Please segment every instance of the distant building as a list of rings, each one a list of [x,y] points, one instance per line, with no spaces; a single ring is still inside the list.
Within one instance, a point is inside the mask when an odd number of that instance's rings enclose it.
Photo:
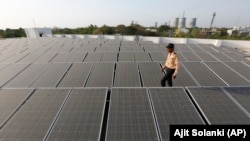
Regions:
[[[177,28],[179,24],[179,18],[175,18],[174,25],[173,26]]]
[[[186,28],[186,18],[182,17],[184,18],[180,18],[179,21],[178,27],[181,28]]]
[[[234,26],[233,29],[228,30],[227,32],[231,37],[232,34],[243,35],[250,36],[250,27],[238,26]]]
[[[196,28],[196,23],[197,19],[196,18],[192,18],[190,22],[190,23],[189,27],[192,28]]]
[[[178,28],[186,28],[186,18],[184,17],[182,18],[175,18],[174,22],[173,23],[173,27]],[[196,22],[197,22],[197,18],[191,18],[190,22],[188,27],[191,28],[196,28],[197,27]]]
[[[26,28],[25,31],[27,38],[31,38],[46,37],[51,37],[52,35],[52,29],[50,28]]]

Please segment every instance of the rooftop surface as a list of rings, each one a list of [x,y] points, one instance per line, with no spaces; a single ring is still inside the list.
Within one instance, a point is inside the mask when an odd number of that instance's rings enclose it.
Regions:
[[[0,40],[0,140],[16,140],[20,141],[33,140],[61,140],[116,141],[120,140],[129,141],[133,140],[142,141],[169,141],[169,124],[202,124],[207,125],[224,124],[228,125],[235,124],[250,124],[250,62],[244,53],[234,48],[219,47],[209,44],[175,44],[175,49],[180,59],[181,65],[179,73],[173,83],[174,87],[165,89],[160,86],[160,81],[164,74],[159,70],[166,59],[167,53],[165,48],[166,44],[158,44],[148,41],[134,41],[98,39],[56,38],[52,37],[31,39],[23,38]]]

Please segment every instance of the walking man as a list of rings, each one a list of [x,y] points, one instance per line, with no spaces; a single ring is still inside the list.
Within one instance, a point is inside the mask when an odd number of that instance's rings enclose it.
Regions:
[[[174,53],[174,45],[173,43],[169,43],[166,47],[168,52],[168,55],[166,61],[164,65],[161,69],[162,73],[166,68],[166,73],[162,79],[161,80],[161,86],[164,87],[166,86],[166,80],[167,82],[169,87],[173,87],[172,78],[174,79],[178,76],[177,75],[179,68],[179,60],[177,55],[175,51]]]

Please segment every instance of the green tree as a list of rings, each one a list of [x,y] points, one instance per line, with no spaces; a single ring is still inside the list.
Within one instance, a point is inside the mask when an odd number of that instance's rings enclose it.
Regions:
[[[114,33],[114,29],[111,27],[105,25],[101,27],[100,30],[102,33],[102,34],[106,34],[110,35]]]
[[[190,32],[191,32],[190,35],[191,38],[199,38],[201,34],[199,33],[201,33],[201,29],[197,28],[193,28],[195,29],[191,29]]]
[[[179,28],[176,30],[176,32],[175,36],[178,37],[185,37],[185,33]]]
[[[119,26],[115,27],[115,33],[118,34],[126,34],[126,31],[127,29],[125,25],[117,25]]]

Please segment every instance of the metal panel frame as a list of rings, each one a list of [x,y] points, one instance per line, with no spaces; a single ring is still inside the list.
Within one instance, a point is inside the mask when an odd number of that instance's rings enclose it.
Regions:
[[[102,119],[100,121],[100,125],[98,135],[99,133],[98,137],[98,141],[100,140],[101,136],[102,127],[103,119],[105,112],[105,108],[108,91],[108,88],[102,87],[99,87],[95,88],[75,88],[70,91],[68,97],[65,102],[61,109],[59,114],[58,115],[58,116],[51,127],[50,133],[49,131],[44,139],[44,140],[48,141],[46,140],[49,140],[51,135],[54,130],[51,130],[56,127],[58,122],[59,122],[59,120],[63,113],[65,108],[67,105],[72,95],[75,90],[84,90],[82,91],[87,90],[103,90],[105,93],[103,104],[102,112],[102,116],[98,118]],[[85,94],[83,93],[82,93],[83,95]]]
[[[240,75],[222,62],[204,62],[203,64],[206,66],[212,71],[222,80],[229,86],[236,86],[241,85],[250,86],[250,84],[248,80]],[[219,68],[218,69],[218,64],[221,67]],[[217,67],[215,66],[210,66],[213,65],[217,65]],[[237,84],[236,82],[237,79]]]
[[[159,87],[160,85],[160,81],[163,76],[163,75],[160,74],[161,73],[160,70],[160,64],[157,62],[139,62],[137,65],[140,72],[141,79],[143,84],[143,87],[152,87],[156,86]],[[155,79],[153,80],[157,79],[158,78],[158,82],[156,85],[154,82],[156,81],[145,81],[147,80],[151,80]],[[150,74],[147,73],[148,69],[149,71],[148,67],[151,67],[152,73]],[[153,66],[152,68],[153,63],[154,64],[157,65],[158,63],[158,69]],[[155,75],[158,74],[159,74],[161,75]],[[143,64],[144,66],[144,67],[142,66]],[[153,82],[153,83],[149,83],[152,82]],[[158,76],[156,77],[154,76]],[[146,65],[147,64],[149,65]],[[145,78],[146,77],[148,78]]]
[[[157,137],[158,138],[154,140],[160,140],[160,136],[159,135],[158,130],[155,119],[154,118],[154,114],[152,110],[153,110],[152,107],[149,96],[148,90],[146,88],[138,87],[132,87],[134,88],[130,87],[125,88],[123,87],[115,87],[114,89],[114,86],[111,90],[111,92],[110,103],[111,103],[109,107],[109,113],[107,121],[108,125],[107,123],[106,138],[105,140],[109,139],[108,138],[107,134],[108,136],[109,131],[110,118],[111,114],[110,116],[111,111],[110,113],[112,106],[112,95],[114,95],[113,92],[116,88],[116,90],[122,89],[127,90],[136,90],[136,89],[144,91],[144,89],[146,93],[145,94],[146,96],[144,97],[147,97],[148,105],[149,103],[150,112],[152,115],[152,120],[153,120],[152,122],[154,123],[155,133]],[[116,93],[119,95],[120,95],[120,93]]]
[[[115,63],[94,63],[92,67],[91,71],[86,82],[84,86],[87,87],[111,87],[113,86],[113,82],[114,74]],[[97,80],[96,77],[95,73],[101,73],[101,76],[105,77],[106,79],[106,75],[107,73],[111,73],[111,75],[112,73],[111,78],[107,78],[108,79],[110,79],[110,84],[103,83],[103,84],[97,82],[101,82],[103,78],[100,79],[100,78],[99,76]],[[104,65],[109,64],[107,65],[112,65],[112,72],[103,72],[102,69],[98,68],[100,64]],[[97,65],[98,65],[97,68],[94,67]],[[97,69],[98,70],[93,70],[95,69]],[[99,78],[100,80],[98,80]],[[98,83],[95,83],[96,82]]]
[[[51,63],[45,71],[31,84],[30,85],[29,87],[56,87],[58,84],[62,79],[68,70],[71,66],[73,64],[69,63]],[[65,70],[62,71],[59,77],[59,74],[60,73],[56,73],[57,76],[58,74],[57,78],[58,77],[56,80],[57,80],[56,82],[54,81],[55,82],[54,86],[47,86],[46,82],[50,81],[45,78],[47,77],[48,79],[49,77],[51,81],[52,80],[54,79],[51,79],[51,76],[47,76],[46,73],[50,72],[48,71],[54,71],[50,69],[55,69],[54,64],[57,65],[66,65],[61,67],[65,67]],[[44,77],[45,75],[46,77]]]
[[[192,112],[193,110],[195,114],[196,112],[197,119],[199,116],[200,121],[195,124],[206,124],[205,123],[202,118],[192,101],[189,97],[187,93],[186,93],[184,88],[182,87],[167,88],[157,87],[159,88],[154,88],[150,87],[152,88],[148,88],[148,91],[151,102],[152,109],[154,112],[155,118],[159,131],[159,133],[161,140],[169,140],[169,138],[167,139],[163,139],[163,137],[162,132],[165,132],[163,131],[161,131],[160,125],[161,125],[158,119],[158,117],[161,118],[163,117],[159,117],[159,114],[157,114],[157,111],[155,107],[156,107],[156,101],[154,101],[153,95],[157,95],[159,94],[157,93],[152,94],[152,90],[169,90],[173,91],[175,90],[179,90],[183,92],[185,96],[182,96],[188,101],[189,101],[190,106],[192,106]],[[193,124],[195,123],[192,123],[184,121],[183,123],[171,123],[168,125],[173,124]],[[169,94],[170,93],[166,93],[165,95]],[[183,104],[183,103],[179,105],[179,106]],[[170,134],[170,130],[169,128],[169,132]],[[185,108],[184,106],[186,105],[184,105],[183,108]],[[174,93],[173,95],[175,95]],[[162,102],[161,104],[163,104]],[[167,112],[169,112],[168,110]],[[170,137],[169,135],[168,137]]]
[[[34,92],[34,89],[26,88],[20,88],[16,89],[18,88],[13,88],[9,89],[7,88],[3,88],[5,89],[1,89],[0,92],[0,96],[2,95],[1,92],[3,90],[18,90],[20,92],[22,90],[30,90],[30,92],[28,92],[26,97],[24,97],[24,99],[18,103],[17,104],[15,108],[14,108],[12,112],[10,112],[9,116],[5,118],[6,119],[2,122],[0,122],[0,131],[4,126],[4,125],[8,123],[8,122],[15,114],[18,110],[26,101]],[[12,101],[11,104],[13,104]],[[5,98],[4,100],[6,100]],[[19,96],[19,93],[18,94]]]
[[[93,64],[91,63],[73,63],[72,65],[60,81],[57,85],[56,87],[61,87],[65,87],[64,84],[65,86],[65,82],[66,84],[67,85],[69,86],[66,86],[67,87],[83,87],[86,83],[90,74]],[[71,77],[71,75],[77,73],[73,71],[75,70],[73,70],[76,65],[84,65],[88,64],[91,66],[87,69],[89,70],[86,70],[87,72],[85,79],[86,80],[81,81],[84,82],[80,85],[82,86],[72,86],[70,83],[70,86],[67,82],[64,81],[70,81],[66,79],[73,79],[73,77]],[[76,77],[79,78],[79,76]],[[82,77],[81,75],[80,79]]]
[[[223,90],[222,87],[187,87],[187,89],[186,89],[188,92],[190,96],[195,103],[199,110],[202,114],[203,116],[206,120],[209,125],[214,124],[240,124],[236,123],[228,123],[222,122],[222,119],[219,119],[219,121],[215,121],[218,123],[212,123],[209,119],[209,118],[200,105],[200,102],[197,101],[191,90],[192,89],[216,89],[220,90],[221,94],[225,96],[222,97],[227,98],[228,98],[227,101],[231,101],[231,107],[230,107],[231,109],[226,108],[224,109],[228,109],[228,111],[232,113],[232,110],[238,109],[237,110],[237,112],[241,112],[242,114],[240,115],[245,117],[244,121],[243,121],[243,119],[241,119],[236,122],[240,122],[241,125],[242,124],[246,124],[241,122],[243,122],[250,122],[250,117],[249,119],[247,117],[249,116],[245,114],[247,113],[244,113],[238,105],[233,102]],[[224,103],[224,105],[227,104],[220,101],[216,102],[217,105],[223,105]],[[217,108],[219,107],[213,104],[209,104],[212,106],[216,106]],[[236,109],[232,109],[232,108],[233,104],[235,106],[234,108]],[[208,98],[204,99],[204,100],[208,101],[209,99]],[[225,116],[225,113],[222,113],[220,114]],[[222,100],[222,99],[216,99],[218,100]],[[231,118],[230,120],[235,120]],[[218,108],[217,111],[218,112],[219,112]],[[246,121],[247,119],[248,119],[248,121]],[[224,100],[226,99],[223,99],[223,101]],[[234,110],[233,112],[235,112]],[[235,115],[237,115],[236,113]],[[227,117],[229,117],[228,115]]]
[[[115,74],[114,79],[113,87],[121,87],[122,85],[118,83],[121,83],[116,81],[118,81],[117,78],[117,76],[124,76],[124,74],[121,74],[117,75],[118,73],[122,73],[120,72],[118,72],[117,69],[118,64],[135,64],[136,65],[136,69],[137,73],[135,74],[137,74],[138,86],[133,86],[136,87],[141,87],[140,78],[140,76],[137,63],[133,62],[117,62],[116,65],[116,70]],[[130,85],[128,86],[122,86],[125,87],[133,87]],[[117,86],[117,82],[119,85]]]
[[[15,77],[3,86],[4,87],[26,87],[30,86],[42,73],[50,66],[46,63],[44,63],[38,64],[34,63],[32,64],[25,69],[24,71],[20,72],[20,74]],[[37,65],[39,66],[36,66]],[[34,68],[35,67],[37,68]]]
[[[2,130],[0,133],[0,135],[6,135],[5,133],[12,133],[16,133],[16,137],[20,137],[19,139],[23,140],[21,138],[21,137],[27,139],[27,137],[36,136],[36,137],[40,137],[40,139],[45,138],[49,131],[50,131],[53,124],[57,118],[62,108],[70,93],[70,89],[57,89],[39,88],[34,92],[29,100],[21,108]],[[48,106],[46,102],[49,102],[45,99],[47,98],[51,100],[50,101],[50,105],[51,103],[55,104],[55,101],[51,101],[54,99],[51,99],[50,95],[44,94],[42,91],[44,90],[47,91],[51,91],[51,95],[55,95],[54,91],[57,91],[57,96],[61,96],[61,100],[57,103],[57,107],[53,111],[53,109],[55,105],[54,104],[51,110],[46,109],[46,106]],[[38,109],[41,108],[43,112],[53,112],[53,115],[47,114],[46,113],[46,117],[47,118],[38,115],[41,114],[40,115],[43,113],[40,113],[41,111],[37,112],[37,111],[34,114],[34,110],[40,110]],[[44,103],[37,104],[37,98],[42,95],[46,97],[46,98],[41,101]],[[1,136],[3,140],[4,139],[11,139],[11,140],[16,139],[14,135],[14,134],[9,135],[7,134],[8,138],[4,138],[5,136]],[[40,124],[39,129],[44,129],[39,133],[37,130],[33,130],[29,131],[27,129],[31,129],[38,126]],[[37,115],[39,116],[35,116],[27,116],[27,112],[29,114]],[[60,90],[64,90],[65,91],[64,95],[62,94]],[[12,130],[19,127],[19,130],[15,131],[16,130]],[[32,119],[40,119],[40,122],[38,121]],[[20,127],[27,128],[25,129],[27,130],[21,129],[20,128]],[[36,133],[37,131],[37,134],[31,134],[31,132]],[[43,122],[41,122],[46,120],[47,124]],[[18,125],[14,124],[13,123],[18,123]],[[37,107],[35,106],[31,106],[33,105],[37,105]],[[33,140],[30,137],[29,140]],[[20,121],[18,120],[23,119]],[[28,121],[26,120],[29,119]],[[21,121],[23,120],[24,122]],[[42,132],[43,134],[40,133]]]

